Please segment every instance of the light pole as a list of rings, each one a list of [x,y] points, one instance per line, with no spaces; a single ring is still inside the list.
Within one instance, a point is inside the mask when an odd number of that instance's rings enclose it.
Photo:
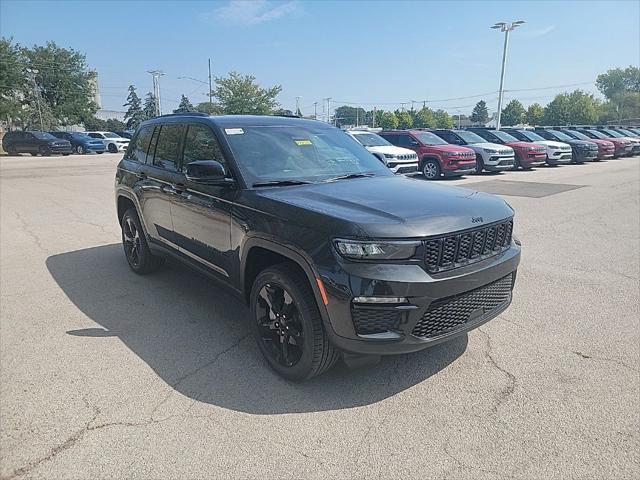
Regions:
[[[160,89],[159,78],[166,74],[159,70],[152,70],[147,72],[152,75],[153,81],[153,86],[156,105],[156,114],[157,116],[161,115],[161,104]]]
[[[501,125],[501,115],[503,96],[504,79],[508,46],[509,33],[519,26],[525,23],[524,21],[520,20],[511,23],[501,22],[496,23],[495,25],[490,28],[494,29],[498,29],[505,34],[502,63],[500,82],[498,104],[498,108],[496,130],[499,130]]]

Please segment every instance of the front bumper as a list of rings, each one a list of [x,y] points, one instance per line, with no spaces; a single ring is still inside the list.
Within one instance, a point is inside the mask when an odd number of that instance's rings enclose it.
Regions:
[[[474,160],[473,162],[462,164],[448,165],[443,168],[442,172],[445,177],[449,177],[460,176],[466,174],[475,172],[476,168],[476,164]]]
[[[484,169],[491,171],[501,171],[508,170],[513,168],[515,164],[515,155],[507,156],[503,156],[493,155],[488,159],[483,159]]]
[[[417,160],[414,162],[401,163],[389,162],[387,165],[391,172],[398,174],[413,174],[418,173],[418,164]]]
[[[70,154],[74,151],[71,145],[65,146],[61,146],[53,145],[49,147],[51,152],[51,153]]]
[[[549,152],[548,151],[546,163],[550,165],[556,165],[567,164],[571,163],[573,158],[573,154],[571,150],[553,150]]]
[[[529,154],[520,161],[521,165],[525,167],[530,167],[542,165],[547,161],[547,157],[546,153],[542,153],[538,154]]]
[[[90,144],[86,145],[83,145],[84,149],[88,152],[96,152],[94,153],[101,152],[106,152],[106,148],[103,143],[103,145],[97,145]]]
[[[387,355],[414,352],[440,343],[462,334],[490,320],[506,309],[511,301],[511,294],[520,258],[520,247],[513,242],[507,250],[479,262],[444,272],[429,274],[419,265],[375,264],[340,261],[340,268],[320,272],[328,295],[327,311],[329,324],[327,330],[334,345],[343,351],[361,355]],[[415,332],[423,332],[424,319],[438,308],[439,314],[447,322],[447,302],[456,302],[464,304],[466,296],[490,289],[498,282],[507,282],[511,283],[500,304],[489,310],[479,308],[470,315],[468,320],[438,334],[423,336]],[[370,334],[355,331],[356,311],[365,309],[370,322],[389,314],[397,314],[399,319],[389,331]],[[399,297],[408,299],[406,303],[393,305],[353,304],[353,298],[362,297]]]
[[[575,149],[573,157],[575,163],[580,163],[597,160],[598,156],[598,149],[592,150],[581,150]]]

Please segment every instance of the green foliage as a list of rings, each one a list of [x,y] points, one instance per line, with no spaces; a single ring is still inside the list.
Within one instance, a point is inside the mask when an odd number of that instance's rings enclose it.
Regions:
[[[502,111],[501,121],[501,125],[510,126],[520,124],[524,122],[526,111],[522,103],[517,100],[511,100]]]
[[[361,125],[365,124],[366,114],[367,113],[363,108],[359,107],[354,107],[343,105],[335,109],[334,113],[337,118],[337,126],[350,125]]]
[[[486,124],[489,119],[488,109],[485,101],[481,99],[475,106],[472,112],[470,119],[473,123],[482,124]]]
[[[109,131],[122,131],[127,129],[127,127],[125,123],[117,119],[113,118],[106,120],[106,130]]]
[[[614,100],[619,94],[626,92],[633,92],[640,93],[640,68],[631,66],[624,69],[618,68],[609,70],[605,73],[598,76],[596,80],[596,86],[605,97],[610,100]]]
[[[155,96],[150,92],[145,96],[144,104],[142,109],[144,118],[149,119],[156,117],[156,112],[157,104]]]
[[[435,124],[436,128],[453,128],[454,124],[453,118],[445,111],[441,109],[434,112]]]
[[[184,113],[191,112],[195,111],[195,109],[188,98],[184,94],[182,95],[181,96],[181,100],[177,109],[173,110],[173,113]]]
[[[429,107],[424,107],[416,112],[413,123],[416,128],[434,128],[436,125],[436,121],[434,113]]]
[[[403,111],[399,112],[395,112],[398,120],[398,124],[399,128],[404,129],[408,129],[413,127],[413,119],[411,114],[407,111]]]
[[[544,117],[545,111],[544,107],[537,103],[534,103],[529,106],[526,112],[525,117],[526,123],[533,126],[537,125],[541,125]]]
[[[223,112],[222,107],[214,103],[204,102],[196,105],[195,110],[199,112],[207,113],[210,115],[221,115]]]
[[[580,90],[576,90],[570,93],[562,93],[558,95],[547,105],[543,118],[544,123],[550,125],[591,124],[597,122],[600,110],[600,105],[593,95],[584,92]]]
[[[392,112],[388,112],[386,111],[381,114],[379,124],[376,121],[376,125],[385,129],[397,129],[399,124],[398,117]]]
[[[24,92],[26,85],[26,75],[19,45],[14,45],[11,40],[0,38],[0,120],[9,121],[20,118],[22,105],[20,99],[21,92]]]
[[[255,77],[250,75],[242,75],[236,72],[230,72],[226,78],[217,76],[215,80],[216,86],[213,91],[213,95],[217,98],[224,114],[271,114],[277,107],[276,96],[281,92],[282,88],[279,84],[266,89],[259,86],[255,81]]]
[[[137,95],[135,86],[131,85],[128,88],[129,93],[127,98],[127,102],[122,106],[128,107],[125,116],[126,128],[131,129],[136,129],[141,122],[145,120],[144,112],[143,112],[141,104],[142,104],[140,97]]]

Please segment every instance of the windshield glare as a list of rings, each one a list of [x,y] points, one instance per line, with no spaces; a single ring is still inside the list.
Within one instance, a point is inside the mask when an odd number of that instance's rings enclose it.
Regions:
[[[590,138],[584,134],[583,133],[572,130],[570,131],[563,132],[575,139],[586,140],[590,140]]]
[[[360,173],[371,173],[377,176],[394,175],[387,167],[363,147],[353,140],[344,132],[331,127],[317,126],[287,126],[254,126],[231,129],[235,133],[225,135],[239,167],[247,178],[249,185],[265,182],[285,180],[295,180],[317,182],[329,180],[335,177]]]
[[[602,133],[598,131],[592,130],[587,130],[586,134],[590,135],[593,137],[601,139],[605,139],[608,137]]]
[[[110,132],[106,132],[102,135],[106,138],[120,138],[120,136],[114,133]]]
[[[530,131],[520,131],[521,134],[529,140],[533,142],[540,141],[544,141],[545,139],[541,136],[534,132]]]
[[[505,142],[514,142],[518,141],[516,138],[509,134],[503,131],[501,131],[495,130],[497,131],[491,131],[495,136]]]
[[[470,144],[481,143],[487,143],[487,140],[472,132],[466,131],[456,131],[456,134],[463,139],[466,143]]]
[[[603,129],[602,132],[606,135],[610,136],[611,137],[619,138],[623,137],[623,135],[608,129]]]
[[[436,135],[432,133],[428,132],[420,132],[416,134],[416,135],[424,145],[441,145],[448,143]]]
[[[376,134],[372,133],[354,133],[353,135],[359,143],[366,147],[384,146],[388,146],[392,145],[388,141]]]
[[[37,138],[43,140],[57,140],[58,138],[46,132],[30,132]]]
[[[564,141],[571,140],[573,139],[569,136],[563,133],[556,130],[547,130],[559,140]]]

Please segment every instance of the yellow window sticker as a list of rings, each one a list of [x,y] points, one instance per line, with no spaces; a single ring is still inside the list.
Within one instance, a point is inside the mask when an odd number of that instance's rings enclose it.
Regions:
[[[294,140],[297,145],[299,146],[308,145],[312,145],[312,142],[309,140]]]

